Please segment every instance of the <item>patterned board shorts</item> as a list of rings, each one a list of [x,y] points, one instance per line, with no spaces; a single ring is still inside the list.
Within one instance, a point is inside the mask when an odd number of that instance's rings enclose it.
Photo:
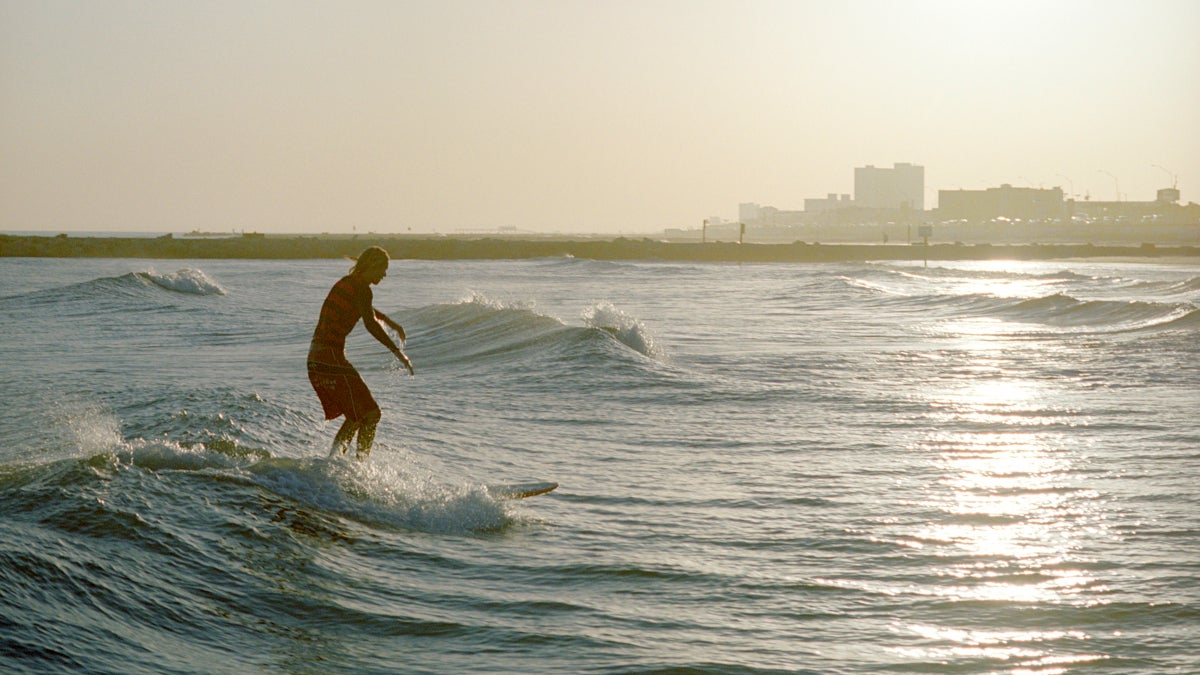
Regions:
[[[379,406],[356,369],[347,360],[342,350],[330,346],[314,344],[310,350],[307,361],[308,377],[321,402],[326,419],[331,420],[345,414],[348,421],[358,421],[368,414],[379,410]]]

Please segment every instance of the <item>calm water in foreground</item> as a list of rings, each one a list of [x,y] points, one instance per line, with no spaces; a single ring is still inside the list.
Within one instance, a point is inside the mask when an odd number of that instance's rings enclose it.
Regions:
[[[324,423],[303,369],[308,341],[324,293],[349,265],[343,261],[169,261],[0,259],[0,670],[7,672],[449,672],[1197,673],[1200,663],[1200,266],[1114,262],[762,265],[619,264],[570,259],[480,262],[394,262],[375,304],[406,326],[417,375],[410,378],[359,328],[347,349],[385,409],[378,444],[368,464],[324,459],[336,425]],[[557,492],[521,501],[496,501],[481,486],[530,478],[558,481]]]

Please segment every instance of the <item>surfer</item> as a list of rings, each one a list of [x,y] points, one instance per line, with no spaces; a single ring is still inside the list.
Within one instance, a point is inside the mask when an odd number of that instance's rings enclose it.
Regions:
[[[352,438],[357,434],[356,460],[365,460],[369,454],[381,414],[380,408],[362,378],[345,356],[345,339],[360,319],[369,333],[395,355],[410,372],[414,373],[412,363],[400,347],[388,335],[381,322],[394,330],[402,342],[407,338],[401,325],[372,307],[373,295],[370,286],[378,284],[385,277],[390,258],[383,248],[374,246],[363,251],[348,274],[335,283],[324,302],[312,339],[307,360],[308,377],[320,400],[327,420],[345,415],[345,421],[334,439],[330,457],[347,453]]]

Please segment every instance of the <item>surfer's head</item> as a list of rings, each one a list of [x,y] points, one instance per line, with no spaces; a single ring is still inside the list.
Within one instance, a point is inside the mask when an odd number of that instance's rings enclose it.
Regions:
[[[386,274],[390,259],[387,251],[378,246],[373,246],[364,250],[358,257],[355,264],[351,270],[350,274],[361,276],[367,279],[372,283],[378,283]]]

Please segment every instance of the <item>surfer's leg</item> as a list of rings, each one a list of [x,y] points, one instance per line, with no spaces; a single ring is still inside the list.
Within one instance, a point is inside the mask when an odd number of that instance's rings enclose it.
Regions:
[[[337,433],[334,439],[330,455],[332,457],[346,454],[348,450],[351,440],[360,427],[360,422],[358,421],[347,419]]]
[[[369,454],[374,440],[376,429],[381,417],[381,412],[377,409],[363,417],[361,425],[358,431],[357,442],[356,459],[361,461],[367,459]]]

